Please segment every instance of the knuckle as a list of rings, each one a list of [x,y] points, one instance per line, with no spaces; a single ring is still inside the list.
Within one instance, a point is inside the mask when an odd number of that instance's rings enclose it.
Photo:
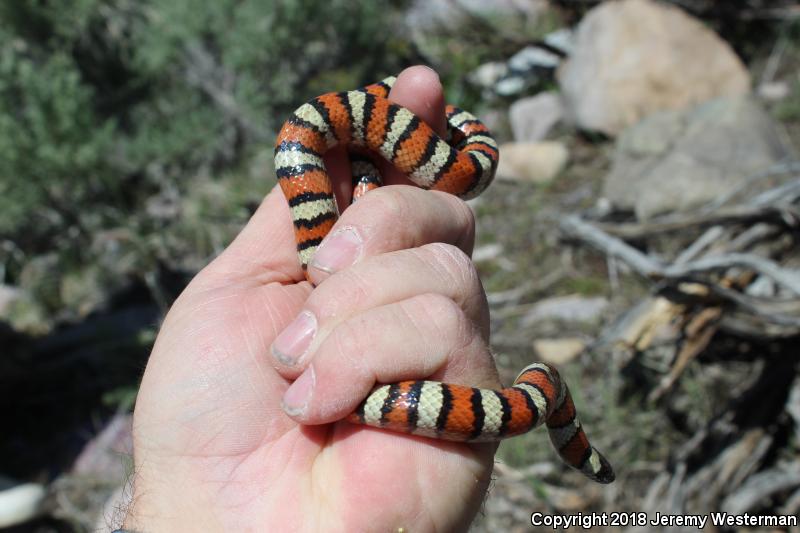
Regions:
[[[434,293],[429,293],[417,297],[417,312],[425,323],[431,324],[436,333],[445,338],[459,338],[469,329],[467,325],[468,321],[461,307],[453,300],[443,295]]]
[[[479,285],[479,279],[477,271],[470,257],[462,250],[458,247],[454,245],[446,243],[432,243],[422,247],[430,254],[432,261],[432,265],[443,274],[446,278],[471,292],[475,287]]]
[[[354,205],[359,206],[362,202],[371,222],[392,227],[396,227],[397,223],[406,219],[410,212],[411,207],[408,199],[399,187],[381,187],[372,191],[361,200]]]
[[[402,312],[406,315],[403,322],[410,323],[426,347],[425,351],[426,357],[422,360],[423,368],[420,369],[423,375],[429,375],[436,371],[453,354],[461,351],[472,342],[475,329],[466,315],[459,305],[448,297],[435,293],[426,293],[405,301],[402,306]]]
[[[406,228],[414,226],[412,220],[415,215],[415,204],[409,193],[412,187],[401,187],[389,186],[375,189],[344,211],[342,218],[343,223],[356,225],[363,231],[363,235],[377,250],[401,248],[405,247],[406,232],[397,230],[401,228]]]
[[[429,263],[432,269],[440,275],[444,283],[451,288],[452,297],[475,323],[485,338],[489,336],[489,314],[488,305],[478,272],[470,257],[458,247],[443,243],[434,243],[423,247],[430,255]]]

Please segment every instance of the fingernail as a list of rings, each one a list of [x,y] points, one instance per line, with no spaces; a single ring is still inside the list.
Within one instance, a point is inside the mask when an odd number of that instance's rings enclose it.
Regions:
[[[307,351],[315,335],[317,328],[317,320],[313,313],[306,311],[302,311],[277,337],[272,344],[271,350],[274,357],[283,364],[291,366],[295,364]]]
[[[352,265],[356,261],[360,255],[363,247],[363,242],[360,236],[353,227],[347,227],[339,230],[325,238],[316,252],[311,262],[311,266],[328,273],[333,273]]]
[[[282,405],[285,412],[291,416],[297,416],[304,413],[310,401],[315,381],[315,376],[313,366],[309,366],[291,385],[286,391],[283,397]]]

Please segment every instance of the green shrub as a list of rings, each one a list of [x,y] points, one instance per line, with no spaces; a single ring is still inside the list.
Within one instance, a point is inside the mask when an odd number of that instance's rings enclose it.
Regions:
[[[76,210],[74,203],[107,192],[111,179],[106,155],[111,147],[113,122],[98,118],[92,106],[93,91],[83,83],[71,59],[61,51],[42,57],[31,51],[24,41],[10,39],[8,34],[0,34],[4,45],[0,51],[0,234],[17,234],[23,243],[47,227],[62,227],[69,224]]]
[[[96,264],[103,247],[92,245],[101,233],[122,228],[134,234],[125,244],[141,256],[124,275],[142,276],[159,261],[171,261],[171,251],[160,248],[183,217],[180,209],[168,216],[153,216],[146,207],[160,198],[187,197],[200,176],[224,181],[247,166],[248,159],[271,148],[277,127],[299,103],[321,92],[354,87],[396,71],[408,61],[392,51],[407,51],[398,2],[365,0],[221,0],[205,3],[188,0],[65,0],[58,2],[24,0],[0,3],[0,241],[9,245],[0,247],[0,283],[17,283],[26,263],[42,252],[58,256],[54,271],[59,275]],[[57,310],[60,301],[52,296],[43,299],[50,310]],[[270,186],[266,183],[249,198],[256,201]],[[241,204],[225,206],[241,217]],[[236,190],[227,203],[243,201]],[[197,250],[201,256],[215,250]]]

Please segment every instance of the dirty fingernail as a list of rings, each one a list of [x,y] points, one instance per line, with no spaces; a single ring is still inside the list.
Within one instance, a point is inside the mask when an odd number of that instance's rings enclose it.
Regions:
[[[315,376],[313,366],[309,366],[291,385],[284,394],[282,403],[284,411],[291,416],[297,416],[303,414],[307,408],[311,398],[315,381]]]
[[[299,359],[306,353],[314,337],[317,330],[317,320],[313,313],[309,311],[302,311],[277,337],[272,344],[271,350],[274,357],[283,364],[290,366],[296,364]]]
[[[325,238],[316,252],[311,262],[311,266],[328,273],[333,273],[343,269],[354,264],[361,254],[363,246],[363,242],[357,231],[354,228],[348,227],[339,230]]]

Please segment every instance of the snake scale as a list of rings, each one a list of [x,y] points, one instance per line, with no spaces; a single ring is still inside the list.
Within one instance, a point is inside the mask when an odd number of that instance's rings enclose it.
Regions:
[[[375,155],[390,162],[422,188],[448,192],[465,199],[477,196],[488,186],[494,176],[499,157],[497,144],[484,124],[472,115],[451,105],[447,105],[448,140],[442,139],[413,112],[387,99],[395,78],[390,78],[354,91],[325,94],[303,104],[283,126],[276,141],[275,164],[279,183],[291,209],[300,263],[305,271],[322,239],[328,234],[338,217],[332,181],[321,158],[326,151],[338,145],[347,145],[351,162],[354,201],[382,184]],[[534,363],[525,368],[510,387],[497,391],[429,381],[408,381],[377,386],[352,414],[347,417],[348,421],[410,434],[455,441],[480,442],[495,441],[524,433],[545,423],[552,443],[564,461],[598,483],[610,483],[615,477],[609,462],[591,445],[577,418],[574,404],[566,384],[554,368],[543,363]]]

